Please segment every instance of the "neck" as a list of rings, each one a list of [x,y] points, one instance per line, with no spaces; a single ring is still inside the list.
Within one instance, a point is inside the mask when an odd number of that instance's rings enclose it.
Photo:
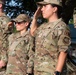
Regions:
[[[21,31],[20,34],[22,35],[28,30],[26,29],[25,29]]]
[[[54,16],[49,17],[48,21],[50,22],[54,22],[54,21],[58,20],[58,18],[57,14],[52,15]]]

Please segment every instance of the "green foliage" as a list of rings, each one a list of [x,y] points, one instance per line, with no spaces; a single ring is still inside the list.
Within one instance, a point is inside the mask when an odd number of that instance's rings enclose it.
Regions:
[[[73,19],[71,19],[68,21],[70,22],[68,23],[73,25],[74,24]]]
[[[17,32],[16,27],[14,27],[13,32],[16,33]]]
[[[10,18],[14,18],[21,13],[26,13],[31,16],[34,14],[32,13],[36,11],[36,2],[33,0],[6,0],[4,12],[5,11],[8,17],[9,16]]]
[[[36,3],[36,2],[43,1],[41,0],[6,0],[5,7],[5,11],[8,17],[9,15],[10,18],[14,18],[21,13],[26,13],[30,16],[34,16],[33,15],[37,8]],[[71,17],[72,19],[73,14],[73,10],[75,6],[76,8],[76,0],[62,0],[63,2],[62,1],[63,7],[63,11],[62,16],[65,22],[68,24],[68,23],[70,19]]]

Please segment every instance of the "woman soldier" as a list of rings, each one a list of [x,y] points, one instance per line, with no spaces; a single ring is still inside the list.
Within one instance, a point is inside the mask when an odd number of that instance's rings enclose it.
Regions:
[[[7,66],[6,71],[6,75],[28,75],[32,73],[33,65],[33,60],[32,59],[34,55],[34,50],[33,45],[34,47],[33,43],[33,39],[30,34],[28,30],[28,27],[30,23],[30,18],[25,14],[19,14],[21,15],[17,16],[18,17],[12,20],[15,21],[15,22],[17,33],[13,33],[13,34],[9,36],[8,41],[9,39],[9,48],[7,52],[8,58]]]
[[[61,18],[61,11],[62,9],[60,0],[44,0],[40,2],[37,2],[37,6],[38,4],[39,6],[36,12],[35,12],[31,26],[31,33],[33,37],[34,35],[35,39],[35,52],[34,67],[34,75],[61,75],[59,74],[63,75],[66,75],[67,72],[66,67],[66,61],[67,51],[69,46],[71,42],[70,37],[70,32],[68,27],[63,21]],[[41,25],[37,28],[37,21],[38,17],[42,14],[43,18],[47,19],[48,22],[46,22]]]

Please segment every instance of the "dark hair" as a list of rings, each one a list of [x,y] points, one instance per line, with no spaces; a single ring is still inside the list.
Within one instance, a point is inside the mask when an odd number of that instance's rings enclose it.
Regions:
[[[51,7],[57,7],[58,10],[57,11],[58,18],[60,18],[62,15],[62,7],[58,5],[54,4],[50,4],[53,6]]]
[[[0,3],[1,6],[2,4],[2,9],[4,9],[4,4]]]
[[[30,21],[27,27],[27,31],[30,27],[31,22]]]

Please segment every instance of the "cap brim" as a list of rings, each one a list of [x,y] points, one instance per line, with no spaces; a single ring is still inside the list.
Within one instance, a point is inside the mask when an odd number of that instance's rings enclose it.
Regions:
[[[40,1],[42,2],[37,2],[38,5],[41,5],[50,4],[44,1]]]
[[[36,5],[42,5],[51,4],[55,4],[54,2],[48,3],[50,2],[41,1],[36,3],[38,4]],[[56,4],[57,5],[62,7],[62,4]]]
[[[12,21],[18,22],[22,22],[23,20],[16,19],[12,19]]]

